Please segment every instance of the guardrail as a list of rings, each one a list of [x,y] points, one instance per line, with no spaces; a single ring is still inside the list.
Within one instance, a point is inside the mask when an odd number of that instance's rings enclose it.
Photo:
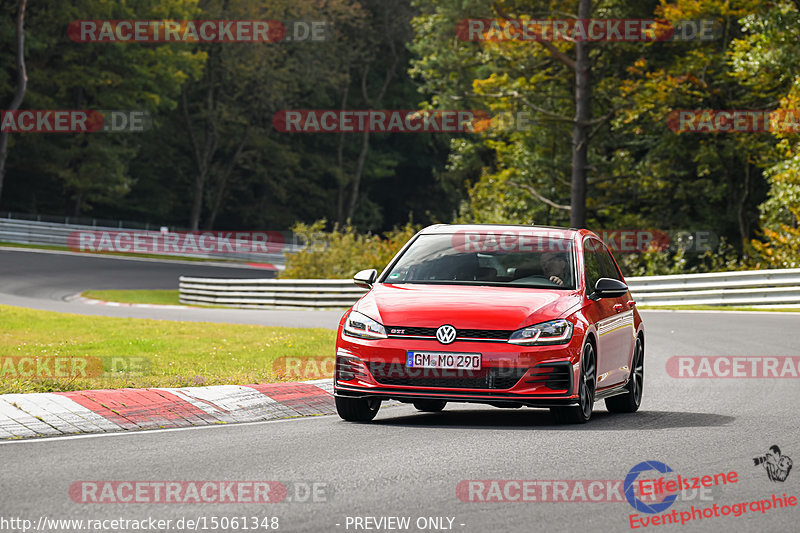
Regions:
[[[76,225],[81,226],[104,227],[122,229],[131,229],[146,230],[159,229],[165,224],[156,224],[122,220],[101,219],[94,217],[61,216],[0,211],[0,219],[11,220],[16,220],[22,222],[40,222],[51,223],[59,225]],[[170,227],[174,231],[186,231],[186,228]]]
[[[754,307],[785,307],[800,306],[800,269],[768,270],[710,273],[686,275],[652,276],[631,278],[627,280],[632,294],[639,304],[651,306],[691,305],[730,305]]]
[[[107,232],[113,234],[124,232],[135,235],[158,237],[165,235],[160,231],[145,230],[122,227],[121,222],[119,227],[60,223],[4,218],[0,218],[0,242],[53,246],[69,248],[68,237],[75,232]],[[267,252],[230,252],[226,251],[222,253],[186,252],[167,250],[146,253],[169,256],[188,256],[205,259],[234,260],[274,264],[279,270],[285,263],[284,252],[289,253],[296,251],[303,247],[293,242],[286,242],[280,251],[276,250]],[[241,239],[230,239],[234,243],[242,243],[241,249],[259,248],[249,241]]]
[[[197,278],[180,276],[179,288],[180,302],[185,304],[222,305],[241,308],[326,308],[349,307],[368,291],[354,285],[352,280],[301,280]]]
[[[626,279],[634,298],[640,305],[655,306],[688,305],[735,305],[753,307],[800,307],[800,269],[789,269],[664,276],[634,277]],[[314,280],[230,279],[180,277],[180,302],[188,304],[220,305],[248,308],[322,308],[349,307],[367,291],[355,286],[351,280]]]

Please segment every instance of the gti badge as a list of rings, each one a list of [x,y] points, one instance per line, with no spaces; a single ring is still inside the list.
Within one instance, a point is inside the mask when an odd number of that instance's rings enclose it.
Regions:
[[[443,325],[436,330],[436,336],[439,342],[443,344],[449,344],[453,342],[456,338],[457,333],[455,328],[451,325]]]

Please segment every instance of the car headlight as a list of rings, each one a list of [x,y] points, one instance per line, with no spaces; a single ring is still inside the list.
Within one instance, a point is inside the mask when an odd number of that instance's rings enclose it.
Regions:
[[[386,330],[383,325],[363,314],[355,311],[351,311],[345,321],[344,328],[344,333],[350,336],[367,339],[383,339],[387,338]]]
[[[561,319],[551,321],[542,323],[527,327],[513,332],[509,338],[508,342],[512,344],[525,345],[537,345],[564,344],[570,340],[573,332],[573,324],[567,320]]]

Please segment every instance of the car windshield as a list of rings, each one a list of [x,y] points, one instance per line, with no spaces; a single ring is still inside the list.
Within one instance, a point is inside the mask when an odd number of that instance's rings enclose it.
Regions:
[[[494,233],[472,234],[421,234],[403,254],[382,281],[391,284],[414,283],[470,284],[526,287],[556,289],[575,289],[575,273],[571,238],[532,234],[500,234]]]

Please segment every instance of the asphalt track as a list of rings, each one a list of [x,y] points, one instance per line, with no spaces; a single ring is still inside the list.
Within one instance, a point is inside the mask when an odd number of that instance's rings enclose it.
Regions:
[[[668,512],[770,499],[772,494],[800,497],[800,474],[796,467],[784,483],[772,482],[752,459],[776,444],[796,462],[800,456],[798,413],[800,390],[797,379],[677,379],[665,372],[666,359],[675,355],[800,355],[797,333],[800,315],[776,313],[685,313],[644,311],[646,334],[646,369],[644,401],[638,414],[610,415],[599,402],[591,423],[581,426],[553,426],[548,411],[528,409],[509,410],[453,405],[440,414],[419,414],[408,406],[383,408],[373,424],[352,424],[327,416],[273,422],[122,434],[30,440],[0,444],[0,518],[22,517],[38,522],[39,517],[87,519],[144,518],[279,517],[282,531],[369,531],[347,526],[349,517],[411,517],[410,531],[443,531],[415,527],[418,517],[452,517],[455,532],[525,531],[631,531],[629,516],[636,512],[627,502],[463,502],[455,492],[461,480],[621,480],[641,461],[661,461],[683,476],[693,477],[735,471],[739,481],[674,503]],[[325,483],[334,493],[322,503],[226,504],[78,504],[67,495],[70,484],[82,480],[239,480]],[[738,517],[706,518],[683,525],[649,526],[646,531],[717,531],[798,532],[798,506],[762,512],[750,510]],[[0,289],[5,304],[10,285],[4,271]]]
[[[294,327],[318,327],[335,328],[342,313],[338,311],[318,311],[310,315],[306,311],[191,308],[180,309],[164,308],[118,307],[90,305],[71,299],[82,291],[93,289],[177,289],[179,276],[246,278],[274,278],[273,271],[249,267],[182,261],[170,261],[35,250],[12,250],[0,248],[0,304],[44,310],[91,315],[201,322],[219,322]]]
[[[800,457],[797,405],[800,395],[796,379],[675,379],[665,374],[665,361],[671,355],[800,355],[799,347],[787,335],[797,323],[797,316],[779,315],[645,313],[648,336],[645,397],[639,414],[611,416],[598,402],[595,417],[586,426],[553,426],[548,411],[527,409],[505,410],[454,405],[441,414],[420,414],[405,406],[383,409],[373,424],[350,424],[331,415],[278,422],[91,437],[47,439],[0,444],[3,488],[0,516],[79,518],[165,518],[227,516],[279,516],[282,531],[346,531],[347,516],[412,516],[455,516],[454,530],[468,532],[505,531],[627,531],[633,508],[626,503],[540,502],[472,503],[459,501],[455,490],[461,480],[621,480],[639,461],[662,461],[682,475],[690,477],[737,471],[738,483],[711,490],[708,500],[677,501],[673,508],[680,512],[695,507],[720,506],[767,498],[774,493],[798,496],[799,474],[793,471],[784,484],[769,481],[762,467],[754,467],[752,459],[777,443],[789,457]],[[333,497],[326,503],[280,503],[264,505],[155,504],[75,504],[66,493],[71,483],[81,480],[271,480],[327,483],[333,490]],[[798,507],[732,517],[707,519],[685,525],[658,526],[657,530],[706,531],[797,531]]]

